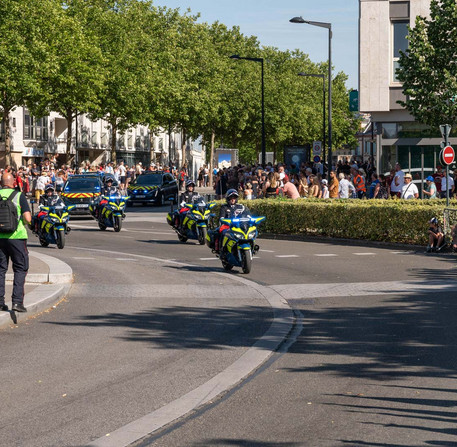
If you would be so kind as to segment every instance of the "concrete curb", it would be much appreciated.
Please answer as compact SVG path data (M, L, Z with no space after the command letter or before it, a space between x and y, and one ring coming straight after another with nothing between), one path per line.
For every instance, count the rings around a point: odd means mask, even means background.
M29 252L30 255L38 258L49 266L49 274L32 274L27 276L27 283L42 283L24 296L24 303L27 308L28 312L20 315L23 321L29 317L33 316L46 310L58 302L67 295L71 287L73 280L73 273L71 267L64 262L56 258L36 252ZM10 311L0 313L0 329L7 327L18 322L18 313Z

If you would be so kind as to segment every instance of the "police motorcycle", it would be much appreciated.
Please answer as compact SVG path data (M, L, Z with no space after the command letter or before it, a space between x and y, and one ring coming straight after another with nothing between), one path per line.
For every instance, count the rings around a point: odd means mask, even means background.
M66 206L61 202L53 206L38 205L40 211L34 218L34 224L33 226L35 235L38 236L41 247L46 247L50 244L56 244L59 249L63 249L65 245L65 237L71 230L68 224L70 218L69 211L75 208L76 205ZM35 201L31 201L33 208Z
M251 217L242 205L238 205L241 209L236 209L234 213L229 217L221 217L220 220L221 227L208 233L207 238L207 244L221 261L224 270L231 271L234 266L242 268L243 273L248 274L251 270L253 257L259 250L259 246L255 244L258 233L257 227L267 218L263 216L259 217ZM235 196L237 201L238 193L234 190L229 190L227 193L227 204L230 199L230 191L235 191L231 196Z
M90 205L89 210L92 216L98 223L99 229L103 231L107 228L113 228L115 232L121 231L123 220L125 217L125 212L126 202L130 196L122 196L119 192L115 192L109 195L104 195L100 196L100 201L96 204Z
M216 205L214 202L206 203L202 196L193 196L191 203L182 203L181 207L188 210L183 219L181 225L180 211L178 210L173 211L173 204L171 204L171 210L167 217L167 221L177 233L179 241L184 243L189 239L196 239L200 245L204 245L206 240L209 219L215 215L211 213L211 209Z

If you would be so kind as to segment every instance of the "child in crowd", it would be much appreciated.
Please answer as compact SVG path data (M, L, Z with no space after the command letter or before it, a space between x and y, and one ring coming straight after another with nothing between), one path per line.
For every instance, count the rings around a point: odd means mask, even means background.
M244 199L248 200L252 200L253 196L253 192L252 185L250 182L247 182L245 186L244 193Z
M429 243L427 247L427 253L439 251L444 247L444 235L441 228L438 223L438 219L435 217L429 221L430 226L428 231L429 239Z

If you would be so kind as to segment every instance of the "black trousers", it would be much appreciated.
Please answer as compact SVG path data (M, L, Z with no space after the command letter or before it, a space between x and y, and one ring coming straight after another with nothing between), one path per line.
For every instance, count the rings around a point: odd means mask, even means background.
M18 304L23 304L25 291L24 290L26 277L29 267L29 258L26 239L4 239L0 238L0 304L5 304L5 286L6 274L8 269L9 259L11 259L14 273L14 278L12 296L12 302Z

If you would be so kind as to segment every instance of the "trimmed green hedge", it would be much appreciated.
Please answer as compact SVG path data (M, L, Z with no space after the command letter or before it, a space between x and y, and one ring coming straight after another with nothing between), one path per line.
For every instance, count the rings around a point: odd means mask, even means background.
M260 227L260 232L279 234L299 234L318 235L342 238L360 239L415 244L427 244L428 221L433 217L437 217L442 223L445 200L347 200L330 199L326 200L310 199L297 200L279 199L259 199L261 200L240 201L251 209L253 215L266 216L266 220ZM457 209L457 200L452 200L450 206ZM218 215L220 209L216 208L214 212Z

